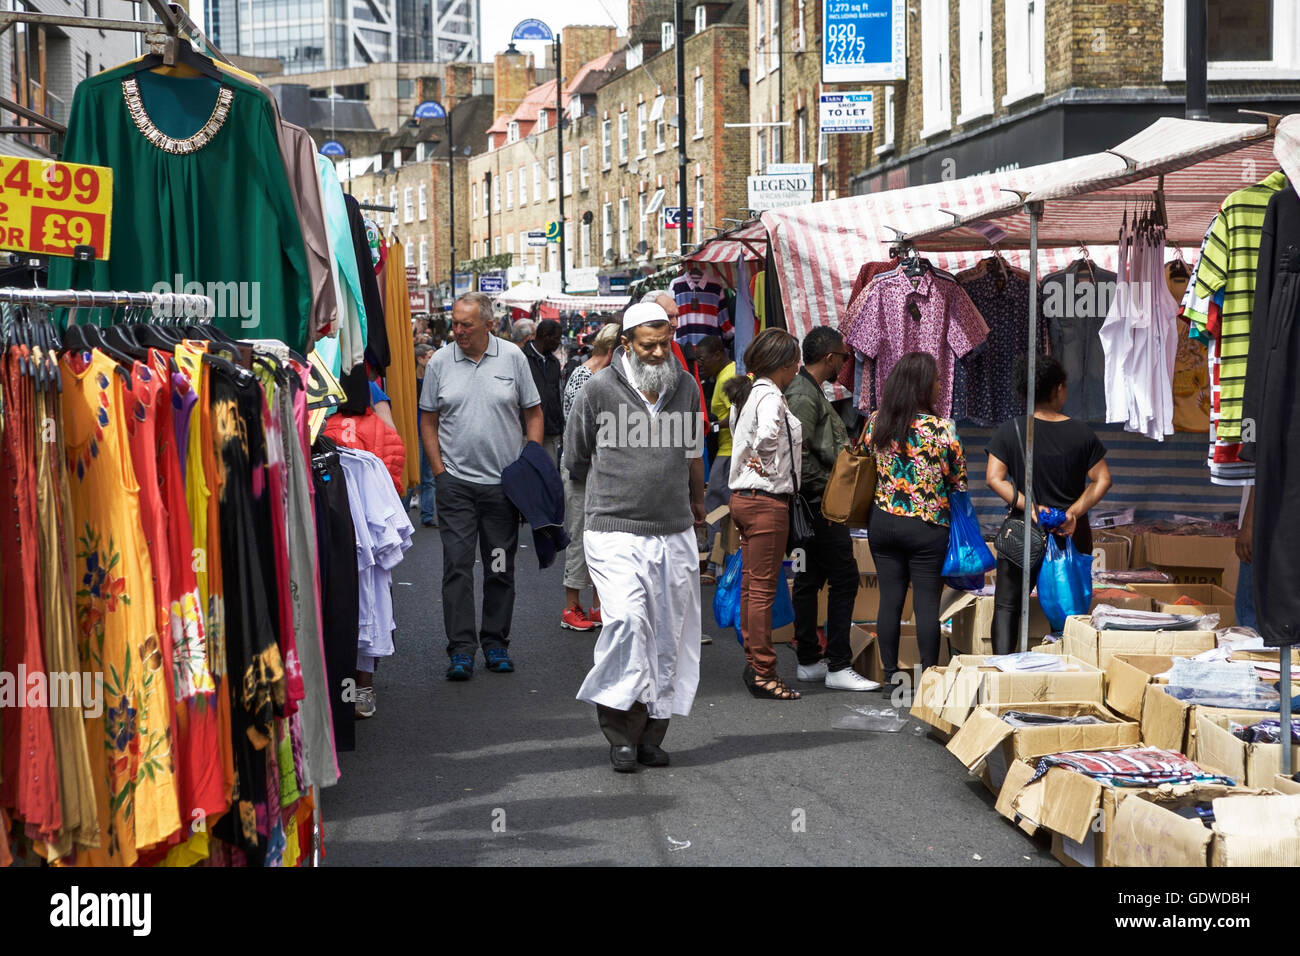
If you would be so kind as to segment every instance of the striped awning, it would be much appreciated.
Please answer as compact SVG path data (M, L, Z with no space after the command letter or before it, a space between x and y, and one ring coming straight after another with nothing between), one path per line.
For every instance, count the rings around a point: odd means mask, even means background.
M1044 203L1039 228L1039 244L1049 247L1114 242L1126 213L1149 204L1157 195L1164 208L1169 242L1198 246L1226 194L1259 181L1279 167L1267 124L1213 123L1166 117L1112 149L1079 158L1079 167L1061 171L1024 191L977 205L951 209L946 223L933 216L905 233L921 250L970 249L994 236L1004 249L1029 246L1029 203Z
M629 296L596 296L551 294L541 299L542 306L556 309L562 312L573 313L595 313L619 311L629 304L630 300Z
M755 220L736 229L705 241L700 247L683 259L690 261L713 263L734 263L741 259L750 260L761 260L765 258L767 247L767 230L761 221Z

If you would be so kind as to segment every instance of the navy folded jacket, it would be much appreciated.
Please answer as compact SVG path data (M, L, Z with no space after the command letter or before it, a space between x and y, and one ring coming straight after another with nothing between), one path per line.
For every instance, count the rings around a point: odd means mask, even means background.
M519 458L502 471L502 483L505 493L531 527L540 569L548 568L554 561L556 553L569 545L569 538L565 530L565 517L563 483L553 459L539 443L529 441L525 446Z

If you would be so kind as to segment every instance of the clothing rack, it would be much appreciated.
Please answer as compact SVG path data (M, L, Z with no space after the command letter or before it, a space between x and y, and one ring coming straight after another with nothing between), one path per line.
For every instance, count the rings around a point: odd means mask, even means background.
M150 307L155 311L205 318L215 315L215 301L206 295L176 293L58 290L9 288L0 290L0 303L11 303L30 306L39 305L56 307L99 308L131 308Z

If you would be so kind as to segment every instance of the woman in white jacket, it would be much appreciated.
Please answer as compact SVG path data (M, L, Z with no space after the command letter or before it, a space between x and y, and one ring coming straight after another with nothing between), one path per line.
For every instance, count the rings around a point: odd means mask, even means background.
M801 696L786 686L776 672L777 661L771 638L771 615L777 587L782 585L781 568L787 542L790 500L798 489L801 455L801 423L788 409L783 392L798 372L800 355L799 342L787 331L772 328L759 333L744 354L745 365L753 380L739 375L724 386L733 404L732 419L733 453L730 466L731 514L740 532L743 570L740 621L747 663L742 680L753 697L777 700L796 700Z

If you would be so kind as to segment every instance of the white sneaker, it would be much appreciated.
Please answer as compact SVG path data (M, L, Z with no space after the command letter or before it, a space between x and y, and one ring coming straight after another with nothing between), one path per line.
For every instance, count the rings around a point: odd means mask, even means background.
M804 682L816 682L824 680L828 677L827 665L824 659L810 665L797 665L797 680Z
M865 678L856 672L851 666L838 671L826 673L825 684L828 689L851 691L871 691L880 689L882 684Z
M357 719L367 719L374 716L376 712L375 693L374 686L357 688L355 707L355 714Z

